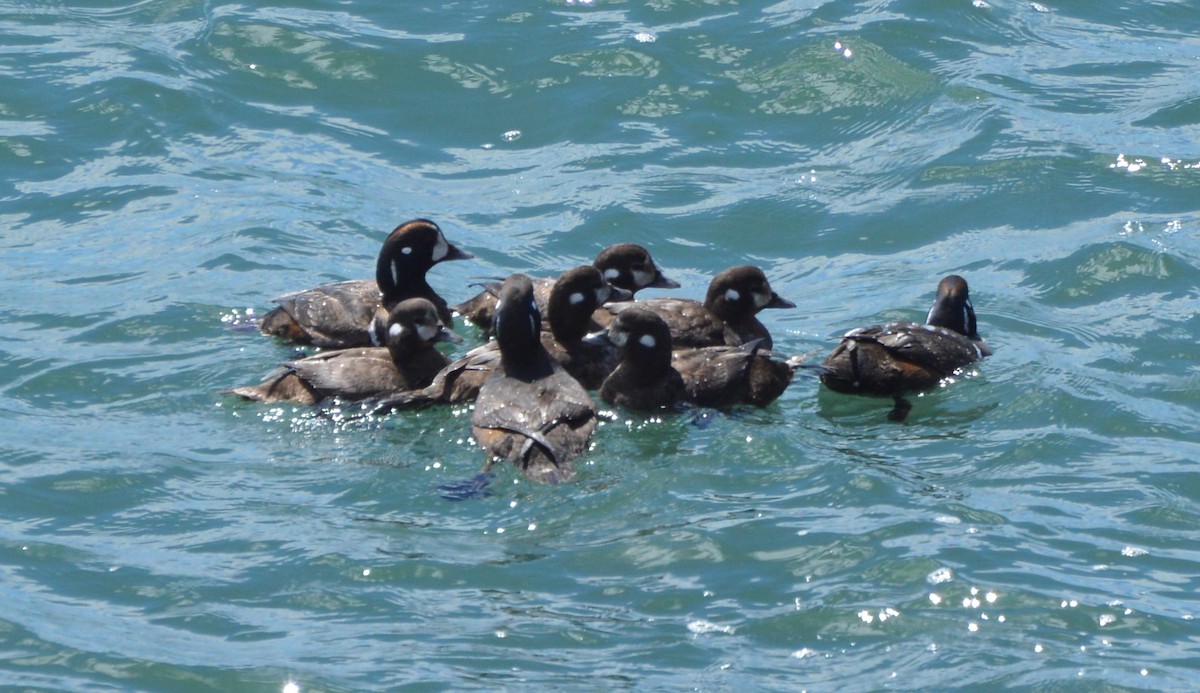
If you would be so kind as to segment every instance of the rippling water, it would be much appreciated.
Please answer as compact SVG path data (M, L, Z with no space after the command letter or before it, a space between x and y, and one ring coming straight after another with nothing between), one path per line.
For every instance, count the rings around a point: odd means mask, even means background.
M258 5L175 1L0 2L0 426L0 685L39 690L333 690L555 687L652 690L1193 689L1199 660L1200 392L1200 91L1200 10L1190 0L1126 3L933 0L751 4L699 1L396 4L379 0ZM401 220L429 216L478 259L435 268L430 280L452 302L473 294L472 281L522 271L549 276L625 239L648 245L687 297L701 297L711 275L732 264L757 263L797 309L764 315L781 352L819 355L850 326L925 314L938 277L954 271L969 278L982 332L997 352L971 377L917 400L906 424L887 422L888 402L835 395L802 378L770 409L650 420L616 411L600 430L576 485L536 488L503 474L490 497L454 504L434 490L479 470L465 410L437 409L367 421L225 400L220 389L255 381L293 351L230 326L280 293L331 280L370 277L381 238Z

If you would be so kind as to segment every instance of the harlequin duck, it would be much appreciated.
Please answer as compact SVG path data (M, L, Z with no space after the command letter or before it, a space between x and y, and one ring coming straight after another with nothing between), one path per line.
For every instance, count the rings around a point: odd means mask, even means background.
M398 302L389 314L385 335L386 347L363 347L330 351L288 362L258 386L236 388L227 392L248 400L266 402L289 401L311 404L333 397L349 400L359 400L425 387L449 360L432 346L440 341L460 342L461 338L443 325L433 304L423 297Z
M680 287L678 283L666 277L645 248L637 244L622 243L609 246L598 254L591 265L601 272L604 280L614 287L629 292L630 297L643 288L658 288L671 289ZM491 329L499 283L494 283L471 299L453 308L466 320L487 330ZM554 284L555 279L534 279L535 295L540 310L546 311L549 295ZM613 297L609 300L625 300Z
M377 260L375 280L355 280L323 285L273 299L279 305L264 316L259 328L264 333L295 342L329 348L372 345L370 325L380 311L386 317L386 311L403 299L419 297L432 301L445 325L451 324L451 313L445 301L426 282L425 273L438 262L474 258L472 254L462 250L447 241L437 224L426 219L414 219L395 228L383 243Z
M551 358L561 365L587 389L596 389L621 360L617 349L610 344L584 343L584 337L597 326L590 320L595 309L611 298L625 299L630 293L604 282L599 270L592 266L580 266L564 273L555 283L549 298L547 319L551 331L541 331L541 341ZM500 365L499 343L492 341L471 351L442 369L428 386L419 390L396 394L377 403L376 412L440 403L458 403L475 399L481 386Z
M620 361L619 351L611 345L599 345L583 341L588 333L600 328L592 320L595 310L611 300L626 300L632 296L631 292L606 282L599 269L593 266L581 266L565 272L555 283L547 301L549 333L542 332L542 341L552 358L561 365L588 390L598 388Z
M675 348L728 345L736 346L758 339L762 340L760 347L770 350L773 344L768 329L755 317L759 311L768 308L793 308L795 304L780 297L772 290L763 272L755 266L746 265L729 268L720 273L711 281L704 303L688 299L658 298L634 303L607 305L604 310L617 314L634 306L654 312L668 323Z
M856 329L845 334L840 343L819 366L821 381L832 390L843 393L892 397L896 403L888 419L903 422L912 406L903 395L932 388L964 367L991 354L991 349L977 333L976 315L969 297L967 282L960 276L950 275L940 281L934 303L924 324L909 322L895 322Z
M474 438L489 455L489 467L493 460L507 459L522 470L527 479L545 483L557 483L573 480L575 473L572 461L586 450L597 423L596 407L582 386L549 356L541 342L541 315L534 300L533 286L528 276L517 274L506 279L500 291L493 327L501 354L501 367L482 385L471 420Z
M618 313L606 331L594 333L586 337L589 342L611 344L621 351L621 360L615 370L604 380L599 393L602 399L610 404L638 410L654 410L673 406L687 400L687 394L681 374L672 366L672 343L669 326L657 315L647 310L635 307Z
M743 345L673 349L670 328L660 316L650 311L634 307L619 313L607 332L608 339L622 349L622 362L601 387L600 394L606 402L635 409L655 409L686 401L697 406L719 408L740 404L767 406L782 393L793 378L794 366L771 357L770 353L761 350L761 339Z

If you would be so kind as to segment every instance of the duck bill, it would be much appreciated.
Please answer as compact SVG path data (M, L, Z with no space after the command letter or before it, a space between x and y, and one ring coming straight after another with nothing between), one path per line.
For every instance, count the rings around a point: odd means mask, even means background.
M609 292L608 296L604 303L619 302L623 302L632 300L634 296L633 292L626 289L608 284Z
M665 276L657 266L655 267L656 273L654 281L648 284L646 288L676 289L681 287L680 283Z
M434 338L433 342L444 342L457 344L462 342L463 338L453 331L443 326L438 332Z
M777 293L772 292L771 300L767 304L763 306L764 309L771 308L795 308L797 304L781 297Z
M438 262L473 259L476 257L471 253L463 250L452 244L448 244L446 255Z
M607 330L601 330L587 334L582 340L585 344L600 345L612 345L613 343L610 338Z

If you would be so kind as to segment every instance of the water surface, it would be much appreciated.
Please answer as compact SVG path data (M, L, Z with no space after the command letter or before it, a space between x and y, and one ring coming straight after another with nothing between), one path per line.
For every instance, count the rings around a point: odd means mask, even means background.
M1200 100L1193 77L1200 57L1200 11L1188 2L1097 3L921 0L866 2L449 2L423 9L383 2L0 2L0 426L1 683L32 690L389 690L597 688L738 690L1021 689L1189 690L1200 666L1198 602L1200 303ZM485 499L449 503L435 488L474 475L484 460L468 438L469 410L446 408L365 420L229 401L219 390L257 380L294 349L231 326L282 293L327 281L370 277L380 241L398 222L428 216L478 259L436 267L430 282L452 302L472 295L471 282L516 271L551 276L622 240L646 244L688 297L701 297L711 276L732 264L757 263L797 309L764 314L779 352L820 356L851 326L924 316L941 275L964 274L994 356L952 386L917 399L907 424L886 421L889 402L831 394L804 376L772 407L703 417L610 414L572 486L534 487L505 472Z

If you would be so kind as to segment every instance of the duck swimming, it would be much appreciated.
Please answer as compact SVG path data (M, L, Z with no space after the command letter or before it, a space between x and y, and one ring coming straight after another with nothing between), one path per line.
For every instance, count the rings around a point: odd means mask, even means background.
M493 327L500 354L500 366L480 388L471 420L473 437L489 456L489 467L495 460L509 460L530 480L553 484L572 480L576 476L572 461L585 452L597 424L596 407L584 388L550 357L541 341L541 314L534 299L534 288L528 276L517 274L507 278L500 289Z
M384 335L386 346L334 350L288 362L259 385L235 388L227 392L251 401L314 404L333 397L351 401L379 397L426 386L449 360L432 346L437 342L460 342L461 338L444 326L434 305L426 299L415 298L399 302L389 314Z
M263 333L294 342L328 348L341 348L372 345L370 325L377 317L385 321L387 312L401 300L419 297L433 302L444 324L451 324L452 315L445 301L427 283L425 273L439 262L474 258L472 254L461 250L447 241L438 225L428 219L415 219L397 226L384 241L377 259L375 280L354 280L323 285L307 290L284 295L273 300L279 305L264 316L260 324Z
M793 379L794 366L774 358L762 349L760 339L744 345L673 349L670 328L657 313L635 307L619 312L607 331L606 338L621 349L622 358L619 366L604 382L600 390L601 397L608 403L640 410L654 410L684 402L703 407L721 408L739 404L766 406L775 400ZM598 339L601 335L591 335L588 340Z
M649 310L657 314L669 325L674 347L738 346L754 340L763 340L760 347L770 350L773 345L769 330L755 317L761 310L769 308L793 308L795 304L778 296L772 289L761 269L750 265L730 267L719 274L710 282L704 302L678 298L656 298L644 301L606 306L605 311L616 314L633 307Z
M978 334L975 311L969 297L967 282L961 276L951 275L940 280L935 300L924 324L912 322L895 322L856 329L846 333L839 344L818 367L822 383L834 392L891 397L896 404L888 417L894 421L904 421L911 407L904 395L930 389L959 372L962 368L992 354L991 349Z

